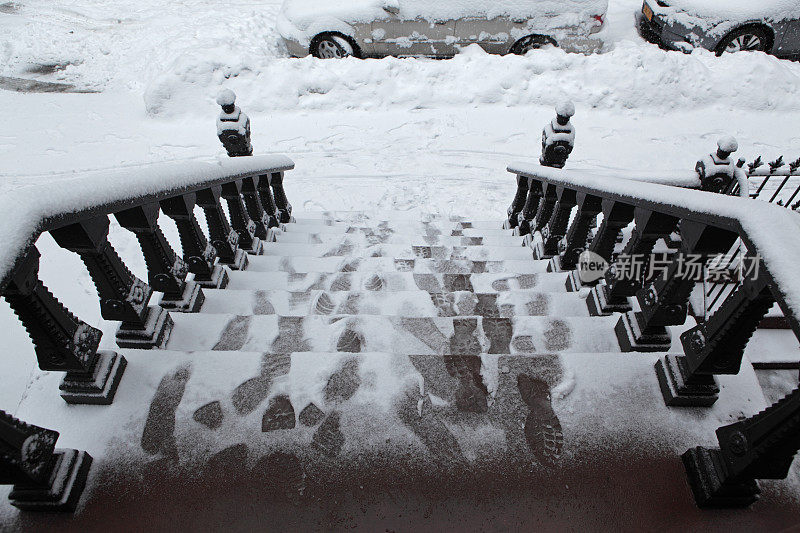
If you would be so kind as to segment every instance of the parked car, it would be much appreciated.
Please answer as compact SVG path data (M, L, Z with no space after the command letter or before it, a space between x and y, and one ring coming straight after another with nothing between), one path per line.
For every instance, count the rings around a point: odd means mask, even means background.
M607 8L607 0L462 0L451 2L431 0L354 0L335 2L328 0L285 0L276 24L290 54L296 58L311 55L321 58L407 56L452 57L460 47L476 43L490 53L503 54L524 54L533 49L555 44L570 51L588 52L598 49L603 43L592 35L602 29Z
M637 14L640 32L645 38L669 49L688 51L698 47L713 51L720 55L727 52L750 51L761 51L788 58L800 57L800 0L644 0L641 12Z

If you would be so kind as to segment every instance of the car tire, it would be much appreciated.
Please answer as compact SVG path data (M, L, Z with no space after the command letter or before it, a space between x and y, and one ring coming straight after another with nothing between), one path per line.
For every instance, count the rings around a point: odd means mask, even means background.
M508 52L517 55L526 55L529 51L546 47L551 45L556 47L556 42L550 37L539 35L531 35L522 38L515 43Z
M310 51L314 57L322 59L340 59L346 57L355 56L355 48L352 42L343 36L327 33L329 34L321 34L314 38L311 44Z
M765 28L757 26L749 26L734 30L723 38L718 45L716 49L716 55L720 56L724 53L728 52L732 53L740 51L757 51L766 52L769 47L769 33Z

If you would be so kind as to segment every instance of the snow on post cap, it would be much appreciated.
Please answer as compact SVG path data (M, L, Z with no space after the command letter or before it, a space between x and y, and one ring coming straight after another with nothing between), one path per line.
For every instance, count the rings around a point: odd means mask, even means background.
M575 112L575 107L572 101L562 101L557 105L555 109L557 114L560 116L570 117L574 116Z
M221 106L227 106L235 104L236 97L235 93L229 89L225 89L219 93L216 99L217 104Z
M738 150L738 142L734 137L730 136L723 136L718 141L718 148L722 151L732 153Z

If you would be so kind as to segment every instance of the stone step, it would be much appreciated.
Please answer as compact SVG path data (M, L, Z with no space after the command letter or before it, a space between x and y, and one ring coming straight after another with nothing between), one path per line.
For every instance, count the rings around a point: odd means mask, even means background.
M558 530L565 518L611 531L623 523L642 523L660 530L674 528L676 515L693 528L711 530L719 526L720 512L697 511L679 455L694 445L714 446L717 426L753 415L766 407L753 372L745 361L739 376L720 376L721 400L705 410L666 408L653 370L656 354L597 354L457 356L331 353L185 352L125 350L129 365L112 407L72 406L56 400L62 373L42 373L31 385L14 415L60 432L59 445L83 448L97 460L76 515L31 515L1 509L2 530L107 531L109 521L139 523L146 508L148 529L168 530L176 524L193 529L263 529L263 524L282 524L276 529L318 529L320 523L339 523L370 531L377 524L399 531L412 522L424 531L432 520L494 530L507 521ZM800 509L793 483L770 481L759 504L750 509L725 511L725 518L756 531L760 521L788 523ZM635 490L637 506L613 507L630 496ZM669 512L650 512L668 502Z
M419 290L436 293L462 291L481 293L505 292L519 290L536 290L544 292L566 292L565 287L568 273L543 273L518 275L502 273L448 274L397 272L380 273L366 272L318 273L261 272L249 271L231 271L228 288L242 290L269 290L276 289L300 292L311 290L350 291L414 291Z
M483 316L487 317L540 316L589 316L585 300L579 297L577 293L547 293L524 290L499 293L477 294L470 292L429 293L424 291L364 291L360 292L340 291L319 291L291 292L283 290L255 291L206 289L202 312L216 314L300 316L315 315L372 315L418 317Z
M365 272L399 272L463 274L482 273L532 274L546 272L548 262L529 259L521 260L482 261L432 259L396 259L389 257L376 257L354 258L336 256L326 257L250 256L247 272L276 272L280 271L297 273L320 272L328 273L353 271L357 270Z
M301 214L296 214L293 223L299 226L306 225L337 225L342 224L371 227L376 228L383 225L429 224L443 228L503 229L504 219L488 220L468 220L457 217L424 216L416 217L404 213L392 214L381 213L377 215L351 214L343 213L335 216L305 216Z
M281 243L323 244L338 245L349 243L364 246L382 244L405 244L435 246L497 246L520 247L524 245L522 237L510 235L482 236L456 236L432 234L375 232L368 230L343 234L303 232L288 232L276 234L276 242Z
M282 353L301 351L355 352L370 351L400 353L477 355L482 353L499 354L568 352L597 353L618 352L619 348L614 330L618 317L564 317L560 318L533 316L506 318L464 317L452 318L430 317L340 316L281 317L276 315L188 314L172 313L175 325L165 349L182 351L252 351Z
M526 247L484 246L441 246L390 244L382 244L363 246L353 243L337 244L305 244L295 243L265 242L263 248L263 255L291 256L296 257L317 257L340 256L368 257L421 258L449 259L458 260L501 260L508 259L519 260L532 259L532 250Z
M464 236L513 236L513 230L503 229L499 226L495 228L464 228L459 225L431 223L404 223L395 222L391 223L384 223L373 226L355 225L347 223L336 223L332 225L318 224L286 224L282 226L284 233L312 233L335 234L366 232L429 235Z

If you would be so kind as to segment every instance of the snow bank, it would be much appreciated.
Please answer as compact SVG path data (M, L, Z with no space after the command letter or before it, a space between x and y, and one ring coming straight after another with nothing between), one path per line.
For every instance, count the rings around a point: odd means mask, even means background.
M4 217L3 230L0 234L0 279L4 278L12 267L23 247L29 244L43 221L61 214L79 212L114 202L158 193L167 190L193 186L227 177L266 170L286 170L294 167L294 163L285 156L273 155L242 158L222 158L212 162L190 161L177 161L101 171L47 175L38 177L29 185L5 192L0 200L0 210Z
M714 104L749 110L800 110L800 100L796 97L800 82L800 65L760 54L732 54L718 58L711 52L699 50L689 55L678 52L667 53L653 46L643 46L624 40L609 53L589 56L570 54L558 49L539 50L525 57L488 55L477 45L470 46L452 60L387 59L375 60L346 59L333 61L310 58L265 60L261 58L201 52L181 55L150 84L144 96L148 113L169 116L197 112L199 101L211 102L221 87L232 87L236 92L244 109L247 113L305 109L333 110L403 108L407 109L496 104L507 106L539 104L551 106L564 97L582 105L596 108L623 109L652 108L663 110L695 108Z

